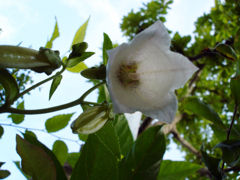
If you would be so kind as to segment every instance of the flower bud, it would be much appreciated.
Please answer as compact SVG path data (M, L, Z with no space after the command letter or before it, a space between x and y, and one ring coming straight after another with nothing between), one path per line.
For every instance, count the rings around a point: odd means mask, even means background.
M86 134L90 134L94 133L100 129L106 124L108 120L112 119L114 114L113 115L112 105L105 102L100 106L94 106L84 111L76 120L72 122L71 127L73 133Z
M102 80L106 79L106 67L105 65L101 65L98 67L94 67L86 69L82 71L81 70L81 75L86 78L89 79L98 79Z

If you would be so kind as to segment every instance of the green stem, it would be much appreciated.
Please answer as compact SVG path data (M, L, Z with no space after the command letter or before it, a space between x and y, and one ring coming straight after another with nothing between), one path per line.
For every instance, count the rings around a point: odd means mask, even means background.
M84 101L85 97L89 94L94 90L100 86L106 83L106 81L104 81L94 86L84 93L81 97L74 101L72 101L72 102L57 106L43 109L31 110L18 109L9 107L5 107L2 109L0 109L0 113L7 113L5 112L16 114L41 114L48 113L65 109L81 104L87 104L100 105L97 103L95 103Z
M54 75L36 84L32 86L24 91L20 93L16 99L16 100L27 93L39 86L55 78L60 75L65 71L66 67L63 66L62 70L59 72L58 72Z

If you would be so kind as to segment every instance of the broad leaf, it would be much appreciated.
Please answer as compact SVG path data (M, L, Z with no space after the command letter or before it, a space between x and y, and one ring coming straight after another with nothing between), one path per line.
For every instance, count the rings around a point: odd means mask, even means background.
M111 40L107 34L105 32L104 34L104 38L102 52L103 60L103 64L106 65L107 65L108 57L107 52L105 51L112 49L113 49L112 41Z
M30 176L23 172L21 167L20 166L20 162L18 161L14 161L15 164L19 170L26 178L27 179L31 179L31 176Z
M134 142L132 134L127 121L124 115L120 115L116 114L114 119L113 124L116 130L116 133L119 139L120 148L121 150L121 154L124 156L128 153L132 146Z
M26 129L25 132L25 134L29 135L37 139L37 138L36 134L31 131L30 131Z
M231 78L230 84L231 92L231 96L232 96L234 100L236 105L239 105L240 103L240 91L239 93L240 85L240 78Z
M228 59L233 61L237 61L237 56L235 52L232 48L232 47L226 44L221 44L221 43L215 46L213 51L218 54Z
M78 134L79 139L84 142L86 142L88 137L88 135L86 134Z
M80 152L76 153L78 152L71 152L73 153L69 153L67 158L67 162L69 163L71 167L74 167L79 158L80 154Z
M74 113L70 113L72 114L67 114L57 115L53 117L46 120L45 125L46 129L49 133L58 131L66 127L71 118Z
M110 180L118 179L117 163L117 159L116 158L106 147L98 138L95 134L90 134L87 141L83 147L81 151L81 154L73 170L72 175L70 180L79 180L79 176L82 179L101 180L99 179Z
M62 141L60 140L58 140L54 142L52 150L53 152L56 156L61 164L62 165L67 161L68 155L68 148L66 144Z
M236 139L231 139L233 140L224 141L216 145L215 147L219 147L222 151L222 157L223 161L227 163L227 165L233 167L231 166L235 166L238 162L240 157L240 140Z
M19 124L24 121L24 119L25 115L13 114L12 114L7 117L11 118L13 123L18 124ZM22 101L19 105L18 103L17 109L24 109L24 101Z
M83 70L88 68L84 62L81 62L75 66L71 68L67 68L67 70L73 73L79 73Z
M0 179L4 179L10 175L11 173L7 170L1 170L1 166L5 163L4 162L0 162Z
M99 139L105 146L116 158L120 160L121 156L119 141L114 127L112 123L113 122L107 122L101 129L96 132L96 134Z
M57 77L53 79L50 90L49 95L49 100L50 100L53 94L59 85L62 79L62 75L61 75L57 76Z
M164 155L166 147L165 142L165 137L162 131L161 130L162 126L154 126L156 127L151 127L142 133L135 142L132 148L119 164L119 179L132 179L143 180L147 179L149 180L153 180L157 179L158 174L163 155Z
M204 146L202 145L201 147L202 159L204 163L207 167L211 173L213 177L220 180L220 179L224 179L226 175L225 174L220 167L220 165L221 159L209 156L204 150Z
M223 129L218 126L214 124L212 124L211 127L214 132L214 134L220 142L225 141L227 137L227 130L225 129ZM235 139L240 138L240 125L234 124L232 128L232 131L231 131L229 139Z
M45 48L52 48L52 44L54 40L58 37L59 37L59 30L57 20L55 16L56 23L55 24L54 31L50 40L46 43Z
M0 125L0 140L2 138L4 131L3 127Z
M69 59L67 65L68 68L72 68L76 66L81 62L95 54L94 52L84 52L80 55L82 56L74 57Z
M78 29L74 37L71 45L70 50L72 49L72 45L76 44L77 43L83 42L83 41L85 37L86 31L88 24L88 20L89 22L90 16L85 23Z
M22 169L25 173L29 175L35 180L47 179L50 180L56 180L56 169L52 160L42 149L30 143L22 138L18 135L16 136L17 146L17 151L20 156L21 156L22 162Z
M186 177L194 173L198 170L203 167L203 166L196 164L188 162L180 161L163 160L161 163L160 170L159 174L157 179L160 180L178 180Z
M236 33L234 41L234 46L236 50L236 52L237 50L240 55L240 27Z
M217 125L221 127L222 128L226 129L222 121L216 112L207 104L203 102L196 98L188 98L186 102L185 103L183 108L201 116L207 119Z
M24 135L24 139L28 141L30 143L42 149L46 154L50 156L56 168L57 176L57 180L67 180L65 173L62 166L53 152L49 149L43 144L42 143L32 136L27 134L22 134Z

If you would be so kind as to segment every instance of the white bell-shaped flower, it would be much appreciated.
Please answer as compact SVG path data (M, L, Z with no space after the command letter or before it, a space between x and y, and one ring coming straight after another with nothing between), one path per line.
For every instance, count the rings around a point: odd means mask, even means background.
M114 49L107 51L109 59L107 66L107 80L110 96L113 103L113 109L115 113L132 113L136 111L140 111L144 114L160 121L168 123L172 123L174 119L177 109L177 99L174 93L174 90L182 87L198 68L183 55L170 51L171 39L166 29L161 21L158 21L134 37L130 44L124 43Z

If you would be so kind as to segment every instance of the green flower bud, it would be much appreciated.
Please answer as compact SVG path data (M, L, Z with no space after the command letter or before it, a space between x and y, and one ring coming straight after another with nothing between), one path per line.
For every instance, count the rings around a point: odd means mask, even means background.
M106 79L106 67L105 65L101 65L98 67L94 67L86 69L82 71L81 70L81 75L86 78L89 79L98 79L102 80Z
M100 106L94 106L84 111L76 120L72 122L71 127L73 133L86 134L90 134L94 133L103 127L107 122L107 121L112 119L114 114L113 115L113 111L112 104L109 104L105 102Z

